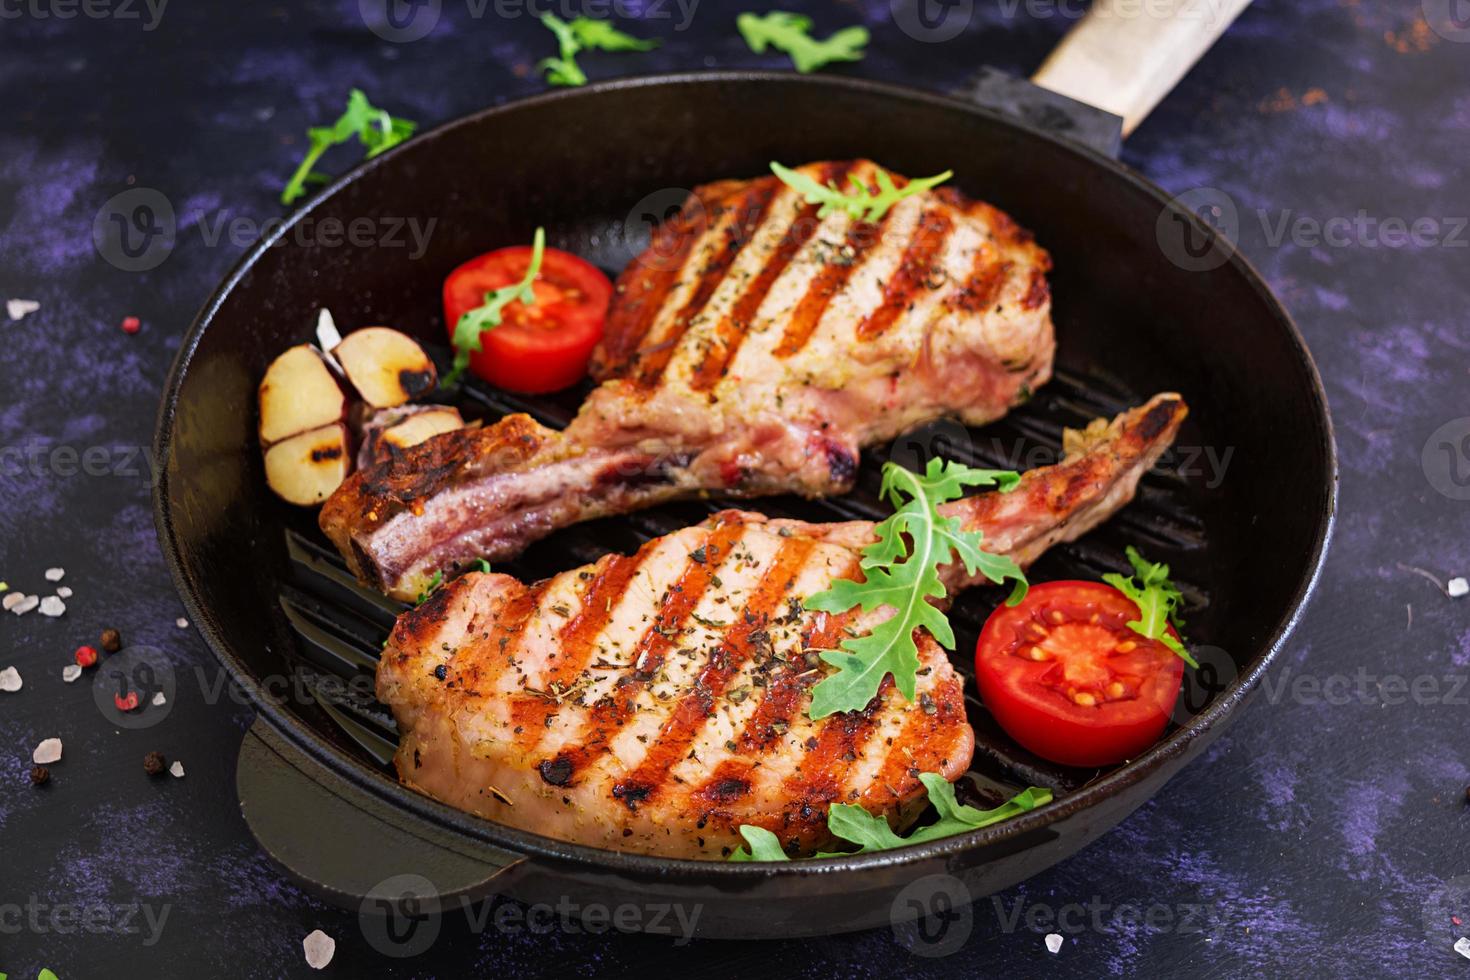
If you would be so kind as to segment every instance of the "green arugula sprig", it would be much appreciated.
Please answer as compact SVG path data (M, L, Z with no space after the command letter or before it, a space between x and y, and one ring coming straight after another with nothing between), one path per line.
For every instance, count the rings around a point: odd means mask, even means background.
M455 324L452 342L455 352L454 362L450 372L442 379L441 388L454 386L468 366L472 355L483 350L481 334L501 325L504 308L516 300L529 306L535 303L533 283L540 270L545 246L544 228L538 227L533 238L532 256L523 279L518 283L487 292L483 304L465 312Z
M343 115L330 126L308 129L309 150L281 193L281 203L289 205L304 194L307 182L324 182L331 179L327 176L312 169L329 148L349 142L354 136L367 149L366 158L371 158L408 139L416 129L416 123L390 115L387 111L374 107L360 89L352 89Z
M864 581L836 580L829 588L806 599L807 609L840 613L859 606L865 613L887 606L896 611L867 634L844 639L839 649L822 652L821 659L839 670L814 686L809 715L815 720L837 712L863 709L877 692L885 675L892 673L897 690L912 701L919 662L913 633L917 628L926 628L945 649L954 649L954 636L946 615L930 601L947 595L937 570L957 555L971 576L978 571L997 584L1011 578L1016 584L1008 603L1014 605L1024 597L1028 583L1013 559L983 551L983 532L965 530L960 518L941 516L938 505L962 496L966 487L996 487L1002 492L1013 490L1021 478L1016 472L973 469L958 462L931 458L923 474L914 473L892 462L884 463L880 493L896 507L895 513L874 527L878 539L863 550Z
M1000 806L990 810L981 810L958 802L953 785L936 773L924 773L919 776L927 791L929 800L940 815L935 823L913 830L906 838L896 834L884 817L871 815L861 807L853 804L834 803L828 809L828 828L835 837L859 846L855 851L816 853L817 858L840 856L892 849L944 838L1001 822L1050 802L1053 794L1045 788L1030 787ZM728 859L737 862L790 860L774 833L758 826L741 825L739 829L749 846L737 849Z
M1104 581L1121 591L1140 608L1140 618L1126 624L1134 631L1147 638L1161 642L1193 668L1198 669L1199 665L1178 639L1168 633L1167 628L1171 622L1182 633L1183 620L1177 616L1177 608L1183 596L1170 580L1170 570L1167 564L1147 562L1134 547L1128 546L1125 553L1136 574L1131 579L1119 573L1108 573L1102 577Z
M772 11L764 15L741 13L737 19L737 28L752 51L760 55L769 47L787 54L800 74L810 73L830 63L859 61L865 56L865 47L869 40L869 31L860 25L843 29L820 41L809 34L813 25L810 17L783 11Z
M429 599L441 586L444 580L444 572L441 570L437 570L421 590L415 600L415 605L421 605Z
M557 38L559 52L557 57L549 57L538 63L537 70L546 72L547 81L552 85L567 86L584 86L588 79L576 61L576 55L584 50L598 49L611 52L624 51L647 51L659 46L659 39L640 39L618 30L608 21L580 16L568 22L549 12L541 16L540 20Z
M821 204L818 214L821 218L836 210L845 211L852 219L869 222L878 221L898 201L936 186L951 178L954 172L948 170L930 177L910 180L902 189L895 187L890 174L882 169L877 170L876 180L879 188L876 194L855 177L849 177L853 190L844 194L834 181L824 186L809 176L772 161L769 166L779 179L802 194L807 204Z

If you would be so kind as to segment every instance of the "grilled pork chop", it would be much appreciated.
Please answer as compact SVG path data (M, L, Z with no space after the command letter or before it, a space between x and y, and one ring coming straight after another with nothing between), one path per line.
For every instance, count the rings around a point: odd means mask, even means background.
M1054 346L1047 279L1049 256L1004 213L945 187L897 202L876 224L856 222L841 211L823 218L793 190L772 176L701 186L621 276L592 372L600 382L564 433L553 431L520 414L487 427L446 433L350 478L323 507L320 525L364 581L400 598L413 598L437 571L453 571L479 557L502 560L560 526L713 490L744 497L785 492L821 497L850 490L860 447L887 440L923 422L948 414L978 425L999 417L1050 377ZM808 164L800 170L825 183L855 177L872 185L877 166L861 162Z
M854 802L902 827L925 806L919 773L933 771L954 781L970 764L974 735L966 719L961 679L932 637L920 630L916 701L907 701L887 680L865 710L809 719L810 688L831 670L816 654L892 615L891 609L835 615L804 610L802 600L838 578L859 575L860 550L874 538L871 523L812 524L732 510L648 543L632 556L614 555L529 586L503 574L468 573L398 619L376 675L378 696L394 710L402 736L395 762L402 780L423 793L499 822L578 843L677 857L721 858L739 845L738 826L749 822L773 830L792 853L808 853L830 843L825 814L831 802ZM1130 500L1140 477L1171 442L1187 410L1178 395L1158 395L1147 405L1070 436L1066 460L1027 473L1013 493L987 493L948 504L944 509L985 534L985 547L1027 565L1053 544L1083 535ZM950 594L972 583L962 565L943 570Z

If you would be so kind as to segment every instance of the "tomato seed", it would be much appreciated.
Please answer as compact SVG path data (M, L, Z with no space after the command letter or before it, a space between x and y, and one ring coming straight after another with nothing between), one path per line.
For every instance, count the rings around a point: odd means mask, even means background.
M1095 706L1097 702L1095 696L1086 692L1079 692L1073 695L1073 700L1079 705L1086 707Z
M1130 640L1126 640L1116 646L1116 652L1125 653L1131 652L1137 648L1137 642Z

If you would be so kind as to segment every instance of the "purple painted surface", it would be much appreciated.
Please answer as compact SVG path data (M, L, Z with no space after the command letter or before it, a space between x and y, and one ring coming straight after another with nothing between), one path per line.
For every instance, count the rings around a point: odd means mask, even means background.
M448 2L435 30L417 43L389 44L366 29L356 1L331 4L167 6L160 20L52 16L61 5L40 3L0 27L0 299L37 299L41 310L16 323L0 317L0 576L14 589L45 593L44 568L64 565L73 595L63 619L0 614L0 667L16 665L26 687L0 701L0 972L28 978L46 965L62 976L307 976L299 940L316 927L338 939L334 976L523 975L664 970L890 977L896 973L1058 975L1463 975L1470 967L1449 948L1470 921L1470 855L1465 790L1470 780L1470 598L1452 601L1408 565L1445 579L1470 572L1470 460L1450 422L1470 416L1470 249L1464 181L1470 143L1470 34L1450 3L1348 0L1257 3L1125 147L1124 159L1173 192L1215 187L1236 206L1240 243L1298 319L1328 383L1344 468L1339 531L1320 593L1262 694L1223 739L1117 831L1045 875L974 907L966 951L943 958L918 957L886 931L794 943L689 945L648 937L482 933L449 922L429 955L401 962L375 955L355 919L303 895L259 853L237 813L232 762L250 711L220 693L221 674L196 634L173 625L182 611L158 553L148 507L151 432L158 393L185 325L242 248L218 232L221 220L277 217L276 192L302 152L304 128L332 119L353 84L396 113L430 124L543 87L529 66L551 52L550 36L528 18L470 17L466 5ZM863 20L875 34L868 59L842 72L945 89L987 62L1020 74L1034 67L1071 20L1048 5L985 5L954 40L924 44L901 31L886 2L811 7L823 32ZM91 704L91 676L67 686L59 675L73 648L107 625L165 653L178 685L166 719L145 731L115 730ZM688 67L778 67L781 59L750 54L733 30L733 11L707 4L688 23L652 17L634 32L665 38L654 54L583 56L592 78ZM92 241L93 221L111 197L136 186L159 189L178 214L177 245L154 270L130 273L103 261ZM28 905L137 906L131 929L63 934L34 926ZM28 786L29 752L48 735L67 743L49 787ZM187 777L147 779L139 761L154 748L184 761ZM1423 230L1419 244L1385 243L1386 219ZM144 913L167 912L155 943ZM1049 930L1066 937L1055 957L1042 944ZM144 322L134 337L118 328L130 313Z

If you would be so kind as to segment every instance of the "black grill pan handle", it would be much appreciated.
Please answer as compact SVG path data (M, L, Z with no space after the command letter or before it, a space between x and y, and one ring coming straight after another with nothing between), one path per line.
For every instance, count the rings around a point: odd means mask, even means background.
M410 876L431 881L438 901L463 897L474 901L502 890L526 859L521 855L483 845L470 845L386 804L334 774L292 744L263 719L257 718L244 738L237 766L236 782L242 813L253 835L269 855L312 893L340 907L360 912L371 901L382 898L396 877Z

